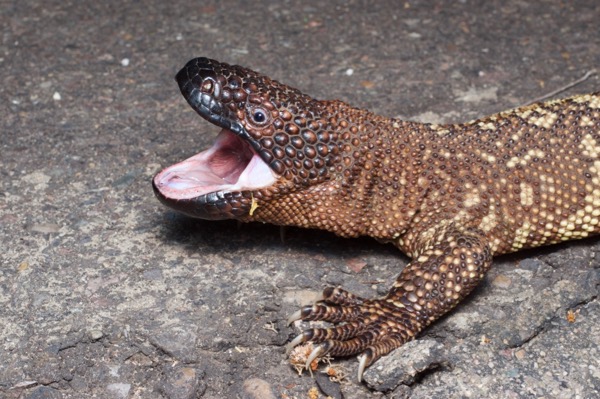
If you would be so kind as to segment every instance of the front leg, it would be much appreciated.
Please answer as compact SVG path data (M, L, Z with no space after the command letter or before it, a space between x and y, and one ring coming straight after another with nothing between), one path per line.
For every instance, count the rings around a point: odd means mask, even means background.
M306 330L292 341L292 346L309 341L317 344L307 361L307 366L316 358L329 354L333 356L348 356L361 353L358 374L359 382L365 368L382 356L411 340L427 326L451 309L467 296L482 279L491 265L492 258L490 246L484 233L476 229L449 227L434 242L424 243L418 254L404 269L386 296L378 299L364 299L339 288L325 288L322 300L293 314L290 320L317 320L331 322L335 326L328 328L315 328Z

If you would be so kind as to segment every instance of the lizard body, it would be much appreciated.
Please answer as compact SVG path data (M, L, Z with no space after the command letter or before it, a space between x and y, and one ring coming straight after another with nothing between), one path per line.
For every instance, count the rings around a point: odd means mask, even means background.
M482 279L496 255L600 233L600 93L583 95L514 109L466 123L439 125L418 123L383 117L338 101L320 101L251 70L199 57L189 62L176 77L185 98L201 116L223 129L212 148L157 174L152 183L161 202L191 216L209 219L231 218L328 230L344 237L370 236L385 242L391 242L412 258L384 298L366 299L355 296L340 288L326 288L322 301L302 309L291 319L324 320L335 324L330 328L306 330L291 343L311 342L317 344L307 363L328 353L334 356L361 354L359 374L375 360L415 337L421 330L459 303Z

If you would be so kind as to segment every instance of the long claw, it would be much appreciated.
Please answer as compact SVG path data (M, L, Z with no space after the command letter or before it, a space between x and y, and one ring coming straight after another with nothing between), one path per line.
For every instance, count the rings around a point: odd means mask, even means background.
M286 353L288 354L292 351L294 347L298 346L298 345L308 341L313 337L312 330L306 330L294 338L291 342L286 345Z
M310 370L310 366L313 361L319 357L325 354L324 348L321 344L314 349L308 357L305 366L306 369Z
M304 319L312 313L313 313L315 308L319 306L315 304L311 305L305 306L299 310L298 310L291 315L288 319L288 325L290 325L295 321L302 319Z
M363 374L365 369L373 363L374 359L374 354L372 348L367 348L359 357L358 355L359 363L358 371L357 376L358 378L358 382L361 382Z
M308 334L302 333L301 333L290 342L290 346L294 347L298 345L307 341L308 339Z
M292 315L291 314L287 320L287 324L288 326L292 324L294 322L301 319L302 317L302 309L295 311Z
M357 374L357 378L359 383L362 381L362 377L365 369L367 365L367 358L366 354L363 354L358 357L359 361L359 365Z

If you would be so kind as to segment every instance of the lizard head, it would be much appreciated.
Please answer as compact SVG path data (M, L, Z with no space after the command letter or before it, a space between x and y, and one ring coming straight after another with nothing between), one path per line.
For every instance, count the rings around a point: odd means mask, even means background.
M315 100L299 91L246 68L230 65L205 58L197 58L188 62L175 78L185 99L198 114L221 129L213 146L179 163L164 169L153 178L153 187L156 195L165 205L191 216L206 219L237 219L246 221L257 220L277 223L281 217L275 214L283 211L274 206L281 198L328 181L335 166L341 159L337 132L331 129L325 102Z

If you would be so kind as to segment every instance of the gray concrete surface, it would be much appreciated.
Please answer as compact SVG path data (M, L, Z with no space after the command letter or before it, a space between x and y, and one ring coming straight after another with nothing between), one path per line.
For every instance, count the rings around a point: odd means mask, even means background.
M252 67L320 98L338 98L383 114L427 121L461 121L520 105L576 79L600 64L600 11L599 1L314 1L180 1L0 1L0 175L0 398L308 398L310 390L319 386L334 398L595 398L599 396L600 368L599 239L593 239L501 258L484 283L465 304L424 333L422 339L399 350L370 368L362 385L355 381L356 359L342 359L332 362L338 373L349 373L341 384L327 382L321 373L299 376L288 366L283 346L297 331L284 325L286 317L327 285L339 284L359 294L371 296L383 293L407 260L393 248L368 239L344 240L322 232L288 229L283 243L277 227L191 220L163 208L153 196L149 179L162 167L192 155L213 141L215 129L195 115L180 95L172 76L189 59L201 55ZM596 76L562 95L600 90L600 79Z

